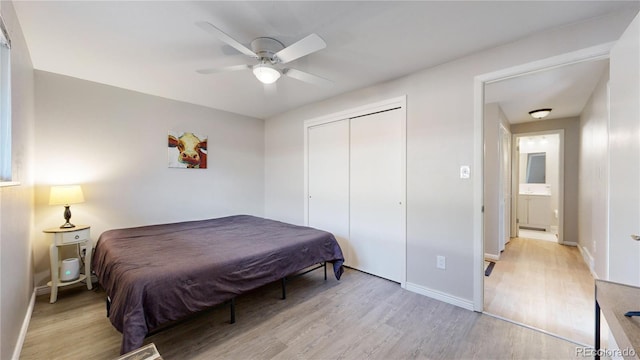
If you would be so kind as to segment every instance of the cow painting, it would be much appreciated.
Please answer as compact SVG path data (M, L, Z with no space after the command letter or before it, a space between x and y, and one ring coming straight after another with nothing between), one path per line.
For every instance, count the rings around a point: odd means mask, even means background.
M207 136L198 136L194 133L188 132L181 133L180 135L170 132L169 131L168 141L169 167L186 168L196 168L203 169L207 168Z

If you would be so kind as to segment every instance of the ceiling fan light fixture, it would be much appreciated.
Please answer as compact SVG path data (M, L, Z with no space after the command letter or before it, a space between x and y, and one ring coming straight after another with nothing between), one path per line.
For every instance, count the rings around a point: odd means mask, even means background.
M552 110L551 108L542 108L544 109L540 109L534 110L529 112L529 115L537 119L541 119L549 115Z
M257 79L264 84L271 84L277 81L281 77L281 72L273 67L263 63L264 64L258 64L253 67L253 72Z

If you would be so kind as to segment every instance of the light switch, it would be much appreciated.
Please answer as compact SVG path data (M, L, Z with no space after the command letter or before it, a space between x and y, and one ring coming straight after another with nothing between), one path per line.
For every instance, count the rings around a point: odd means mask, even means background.
M460 178L463 179L469 179L470 177L470 167L465 165L464 165L460 167Z

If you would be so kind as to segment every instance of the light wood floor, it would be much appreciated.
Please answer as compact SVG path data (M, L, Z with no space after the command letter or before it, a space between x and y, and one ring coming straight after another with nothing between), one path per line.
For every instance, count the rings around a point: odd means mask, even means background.
M519 238L515 238L509 242L489 277L485 277L485 312L535 327L584 344L594 345L594 281L577 248L547 241Z
M554 337L485 315L466 310L404 290L397 284L347 268L341 281L329 278L325 283L319 270L288 282L288 300L280 300L280 284L272 284L237 298L237 322L233 325L228 324L228 308L215 308L148 338L145 342L154 342L164 359L443 359L511 359L576 358L576 345ZM104 293L79 288L60 293L56 304L49 304L47 295L38 297L20 359L111 359L118 356L121 337L105 317Z

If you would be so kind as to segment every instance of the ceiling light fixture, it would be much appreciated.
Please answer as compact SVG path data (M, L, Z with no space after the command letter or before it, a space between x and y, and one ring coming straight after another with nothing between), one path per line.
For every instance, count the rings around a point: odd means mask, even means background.
M550 108L545 108L543 109L539 109L531 111L529 113L532 117L537 119L541 119L547 116L548 116L552 109Z
M263 62L263 63L253 66L253 72L257 79L264 84L271 84L277 81L281 77L281 72L272 66L268 64Z

